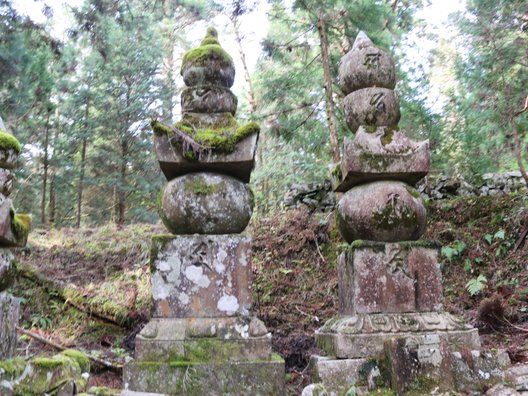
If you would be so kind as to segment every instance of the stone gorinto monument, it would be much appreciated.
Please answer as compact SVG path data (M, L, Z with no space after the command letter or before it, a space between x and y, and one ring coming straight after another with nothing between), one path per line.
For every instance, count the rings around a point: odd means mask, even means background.
M219 44L216 31L210 28L200 46L184 55L181 71L186 87L181 96L183 119L172 126L153 121L155 147L161 169L169 182L160 194L159 211L164 224L172 234L153 236L151 255L151 276L153 317L136 338L135 360L127 364L124 370L124 385L134 391L192 395L282 395L284 380L284 361L271 353L271 338L264 324L251 314L251 266L250 237L242 234L252 215L253 195L247 185L254 162L259 126L253 122L240 127L234 118L237 107L237 98L230 90L234 80L235 71L232 59Z
M357 37L351 51L342 58L339 70L339 82L345 95L343 106L348 126L355 135L353 139L344 139L343 160L333 173L335 191L344 192L337 209L337 221L340 232L349 244L338 258L339 316L329 321L316 332L316 342L330 357L313 359L314 371L329 388L345 390L358 379L358 372L365 369L368 359L384 355L391 340L399 339L408 350L413 350L420 364L440 365L446 349L457 347L472 349L479 348L478 332L442 309L442 284L437 244L433 242L419 240L425 229L426 211L419 194L413 186L429 172L429 141L414 142L396 127L400 119L399 102L394 90L396 82L394 62L388 54L375 46L362 31ZM334 375L333 381L324 376Z

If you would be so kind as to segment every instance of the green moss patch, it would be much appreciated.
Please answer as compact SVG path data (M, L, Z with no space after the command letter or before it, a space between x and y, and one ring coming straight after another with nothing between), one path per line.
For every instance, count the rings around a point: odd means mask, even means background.
M89 372L90 370L90 361L87 356L83 353L77 350L72 349L68 349L61 352L60 355L62 355L72 359L77 362L82 372Z
M62 366L65 365L65 361L51 358L34 358L31 362L32 365L37 368L48 369L54 369Z
M215 61L224 67L233 67L233 58L218 44L206 44L190 50L184 55L181 69L182 71L191 66L205 66L210 61ZM206 39L204 39L211 42L211 39Z
M21 150L21 145L19 141L11 134L6 131L0 130L0 149L8 150L11 149L15 150L19 154Z
M31 215L27 214L16 213L12 218L12 230L16 238L20 240L24 240L28 235L30 230L31 222Z

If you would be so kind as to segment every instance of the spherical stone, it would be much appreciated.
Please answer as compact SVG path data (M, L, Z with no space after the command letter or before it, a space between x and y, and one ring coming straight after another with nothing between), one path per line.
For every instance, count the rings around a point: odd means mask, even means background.
M400 119L399 101L393 90L382 88L365 88L353 92L347 95L343 101L346 123L354 134L360 125L371 126L383 126L396 127Z
M426 212L418 191L403 182L393 181L379 181L365 184L355 187L344 194L338 204L337 211L337 221L340 232L347 242L352 242L359 239L388 242L392 242L419 239L425 230Z
M383 50L375 46L369 38L361 31L357 37L352 49L342 58L339 67L339 84L342 90L345 95L362 88L375 87L394 89L396 82L395 65L393 59Z
M162 193L160 204L160 215L163 222L169 231L175 234L222 234L241 233L246 227L251 217L253 206L253 195L247 185L230 176L212 173L201 172L188 174L174 179L169 182Z
M235 115L237 108L237 97L227 88L220 86L211 85L207 86L203 86L191 87L184 89L181 96L182 112L211 113L223 113L227 112Z

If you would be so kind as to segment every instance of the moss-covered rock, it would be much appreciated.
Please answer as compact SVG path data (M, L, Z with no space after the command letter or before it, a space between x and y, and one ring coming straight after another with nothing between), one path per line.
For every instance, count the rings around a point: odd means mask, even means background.
M20 143L13 135L6 131L2 130L0 130L0 150L13 150L18 154L20 153L21 149L21 145Z

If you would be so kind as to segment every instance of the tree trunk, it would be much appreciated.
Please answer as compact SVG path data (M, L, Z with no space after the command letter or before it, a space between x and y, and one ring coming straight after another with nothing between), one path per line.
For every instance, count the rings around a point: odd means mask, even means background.
M163 60L162 69L163 78L162 93L162 119L169 123L172 123L174 102L173 101L175 88L174 79L174 25L173 20L174 16L173 1L169 0L164 0L162 5L163 21L162 33L164 37L164 51L165 55Z
M84 182L86 159L87 142L88 126L88 120L90 108L90 99L88 96L85 110L84 121L84 132L82 141L81 156L80 171L78 183L77 194L77 202L76 223L76 227L79 228L81 223L82 211L82 199L84 186Z
M120 179L118 188L117 193L117 211L116 224L121 227L125 222L126 202L126 194L125 189L127 177L127 168L128 146L126 139L126 131L121 143L121 156L120 175Z
M49 124L51 109L47 109L47 114L45 128L44 148L43 167L44 165L43 174L42 190L41 209L41 221L42 225L46 225L46 207L47 185L48 180L49 158L49 130L50 126Z
M54 160L49 164L53 166L51 166L49 194L49 213L48 220L51 227L54 227L56 223L56 182L57 162ZM59 135L59 131L60 109L57 108L55 113L56 125L55 123L53 142L54 152L53 157L54 159L59 156L60 155L57 151Z
M525 100L524 107L520 111L516 112L511 112L509 118L509 119L514 137L514 149L517 162L519 169L524 180L528 187L528 174L524 166L522 158L522 146L521 141L516 122L516 118L528 110L528 95Z
M318 21L317 26L319 33L321 51L321 55L324 77L324 84L326 99L326 109L328 124L330 135L330 142L333 161L336 163L340 162L340 153L338 140L337 127L333 98L333 83L330 70L330 65L328 47L328 40L326 32L326 27L323 12L319 10L318 15Z

